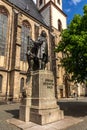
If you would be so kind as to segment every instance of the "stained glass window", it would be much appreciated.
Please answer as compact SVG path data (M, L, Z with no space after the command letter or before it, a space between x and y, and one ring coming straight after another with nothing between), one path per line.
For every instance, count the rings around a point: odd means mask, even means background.
M0 55L4 56L5 55L6 43L7 36L8 22L8 14L7 10L3 7L0 7Z
M28 22L27 21L23 21L22 27L21 40L21 51L20 60L22 61L26 61L27 60L26 55L27 49L28 37L30 34L30 26Z

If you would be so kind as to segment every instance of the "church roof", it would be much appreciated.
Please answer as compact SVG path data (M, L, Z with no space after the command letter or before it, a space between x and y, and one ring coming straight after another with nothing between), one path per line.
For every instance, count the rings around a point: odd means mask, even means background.
M39 12L34 2L32 1L34 0L8 0L8 1L22 10L26 13L39 21L43 24L47 26L42 16Z

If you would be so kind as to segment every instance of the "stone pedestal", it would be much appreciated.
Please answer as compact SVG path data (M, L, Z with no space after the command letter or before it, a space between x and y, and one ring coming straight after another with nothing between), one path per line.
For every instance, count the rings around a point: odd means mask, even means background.
M25 94L22 94L26 97L23 97L21 102L19 114L19 119L23 121L28 122L30 121L30 110L32 98L32 76L33 72L31 72L27 77L27 82L25 87L24 88L23 93Z
M25 108L23 110L25 114L25 115L29 116L29 121L35 122L35 123L43 125L49 123L63 119L64 117L63 111L61 111L56 102L55 94L54 79L53 73L50 71L42 70L37 71L33 72L32 79L32 87L31 102L29 100L30 104L30 107L29 105L25 105ZM28 111L27 113L27 109L28 107ZM27 119L27 117L24 118ZM28 100L30 99L25 99ZM22 112L22 109L21 110Z
M21 106L20 104L19 118L19 119L23 121L28 122L30 121L30 107L31 103L30 105L31 99L32 98L27 98L23 99Z

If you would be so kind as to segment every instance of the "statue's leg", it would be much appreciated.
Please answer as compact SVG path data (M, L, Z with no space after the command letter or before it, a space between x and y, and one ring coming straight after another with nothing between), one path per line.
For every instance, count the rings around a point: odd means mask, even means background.
M46 65L44 61L42 63L42 69L45 69Z
M43 54L42 65L42 69L45 69L46 65L46 56L47 55Z
M31 58L30 66L30 70L33 71L34 60L32 59Z
M39 59L39 69L42 69L42 61L43 60Z
M28 65L27 75L29 73L30 67Z

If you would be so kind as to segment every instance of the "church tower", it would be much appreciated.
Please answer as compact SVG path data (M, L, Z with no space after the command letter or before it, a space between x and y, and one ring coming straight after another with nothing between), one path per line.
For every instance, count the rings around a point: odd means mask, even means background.
M60 59L62 56L62 54L56 54L53 50L55 49L55 45L58 44L58 43L60 40L61 39L60 34L62 30L62 29L66 29L67 26L66 23L67 16L66 15L63 11L62 8L62 0L37 0L36 2L38 10L39 10L44 20L49 27L50 29L50 48L51 54L50 58L51 70L53 71L55 80L55 94L56 98L62 97L64 96L63 94L65 90L64 91L63 85L64 87L63 83L64 71L61 66L60 63ZM62 94L61 94L61 90L62 90ZM63 96L58 96L61 95Z
M42 15L46 23L49 27L52 27L59 30L60 31L62 30L60 29L65 29L66 27L66 16L62 10L62 0L36 0L37 7L40 12Z

